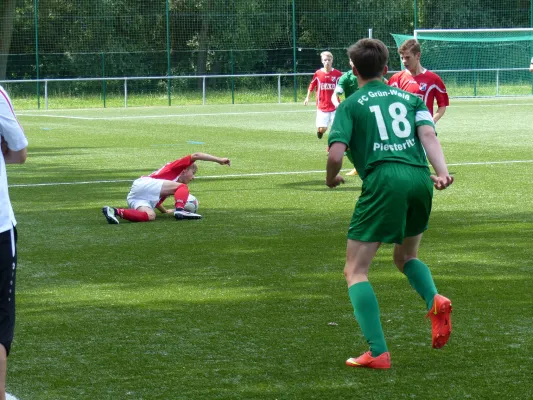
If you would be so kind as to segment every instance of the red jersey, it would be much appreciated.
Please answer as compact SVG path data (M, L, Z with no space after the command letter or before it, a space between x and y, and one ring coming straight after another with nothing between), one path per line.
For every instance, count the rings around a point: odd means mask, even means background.
M424 68L423 72L413 77L408 70L404 70L395 74L389 79L388 84L390 85L414 94L422 99L425 103L431 114L433 116L435 98L439 107L449 106L449 100L444 83L438 75Z
M337 82L342 75L340 71L333 69L330 72L326 72L322 69L316 71L308 88L308 90L311 92L317 88L316 102L318 110L325 112L332 112L336 109L333 103L331 102L331 98L334 92Z
M190 154L180 159L168 163L158 170L152 173L148 176L155 179L160 179L165 180L176 181L183 170L193 164Z

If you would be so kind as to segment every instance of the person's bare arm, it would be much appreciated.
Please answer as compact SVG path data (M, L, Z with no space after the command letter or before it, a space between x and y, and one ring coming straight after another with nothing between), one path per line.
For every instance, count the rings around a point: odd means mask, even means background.
M431 175L434 185L437 190L442 190L453 184L454 178L450 176L448 171L441 145L436 135L433 127L429 125L425 125L417 127L417 133L422 144L426 152L427 157L436 172L436 175Z
M209 154L203 153L194 153L191 155L191 159L193 162L198 161L206 161L215 162L221 165L226 165L230 166L231 162L229 158L222 158L214 156Z
M331 101L335 107L336 109L340 104L340 102L338 97L340 93L339 93L336 91L334 91L333 95L332 93Z
M311 91L309 90L308 89L306 97L304 101L304 105L307 106L310 98Z
M444 107L438 107L436 112L433 117L434 123L437 123L438 119L439 121L445 113L446 111L446 106L442 106Z
M1 145L1 150L6 164L21 164L25 163L27 156L27 148L24 148L18 151L14 151L8 148L7 142L2 138Z
M344 182L344 178L338 174L341 170L344 153L346 150L346 144L339 142L334 142L330 147L328 155L326 175L326 185L331 188L333 188L339 185Z
M173 214L174 212L174 210L170 210L165 208L162 204L156 206L156 209L162 213L163 214Z

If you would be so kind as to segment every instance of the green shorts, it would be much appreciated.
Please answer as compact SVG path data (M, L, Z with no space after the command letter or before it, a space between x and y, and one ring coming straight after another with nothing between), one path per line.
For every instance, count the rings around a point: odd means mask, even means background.
M424 232L427 228L432 205L433 187L428 168L418 167L400 163L389 162L378 165L364 180L361 194L357 202L348 232L349 239L367 242L377 242L402 244L405 237L415 236Z

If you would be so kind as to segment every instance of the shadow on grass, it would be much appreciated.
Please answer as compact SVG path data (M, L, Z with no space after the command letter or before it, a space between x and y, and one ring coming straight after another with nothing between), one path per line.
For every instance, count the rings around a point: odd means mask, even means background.
M317 191L357 191L361 191L361 182L358 178L358 181L354 184L351 180L347 179L348 184L341 185L333 189L331 189L325 185L325 179L312 179L314 180L303 181L299 181L283 183L279 184L279 186L285 188L294 190Z

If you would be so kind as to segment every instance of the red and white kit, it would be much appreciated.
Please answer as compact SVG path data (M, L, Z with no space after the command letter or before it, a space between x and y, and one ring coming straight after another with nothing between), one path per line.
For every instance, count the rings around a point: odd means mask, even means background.
M419 74L414 76L407 70L402 71L395 74L389 79L388 84L416 95L424 101L432 116L433 115L435 98L436 99L438 107L445 107L449 106L449 100L445 85L440 77L436 74L426 69L425 69Z

